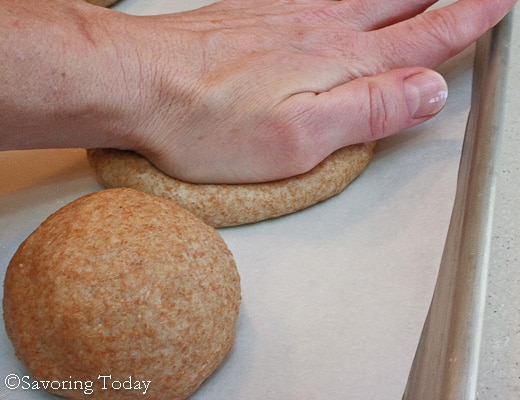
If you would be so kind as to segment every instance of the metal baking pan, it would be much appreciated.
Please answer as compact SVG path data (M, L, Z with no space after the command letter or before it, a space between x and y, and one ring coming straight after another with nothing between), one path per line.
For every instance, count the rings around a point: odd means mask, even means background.
M409 377L403 400L474 400L477 396L478 371L490 258L496 179L497 153L503 130L503 112L513 17L511 13L477 42L474 66L471 109L467 125L460 164L455 202L433 297Z

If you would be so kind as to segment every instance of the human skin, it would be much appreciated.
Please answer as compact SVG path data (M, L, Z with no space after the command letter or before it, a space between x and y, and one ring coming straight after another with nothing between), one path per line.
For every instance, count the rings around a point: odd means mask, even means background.
M338 148L360 142L376 140L423 122L440 112L446 101L447 82L432 69L463 50L497 22L513 7L517 0L458 0L443 8L427 11L436 0L224 0L196 10L159 16L133 16L76 0L0 0L0 150L71 147L112 147L137 151L166 173L185 181L211 183L237 183L271 181L306 172Z

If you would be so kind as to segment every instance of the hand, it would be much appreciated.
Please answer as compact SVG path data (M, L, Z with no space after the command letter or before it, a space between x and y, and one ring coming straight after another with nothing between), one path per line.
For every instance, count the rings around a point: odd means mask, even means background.
M368 0L225 0L198 10L172 15L136 18L134 34L129 43L143 42L139 48L144 91L136 126L138 138L136 149L167 173L185 180L199 182L252 182L273 180L305 172L338 148L355 143L378 139L425 121L440 111L446 101L447 87L442 77L428 68L435 67L465 48L501 19L516 2L512 0L460 0L441 9L423 12L436 1Z
M197 10L169 15L136 17L88 4L82 0L0 0L0 37L0 47L0 149L56 147L116 147L138 151L169 175L192 182L230 183L271 181L306 172L338 148L351 144L379 139L425 121L440 112L448 95L445 80L431 69L461 51L497 22L513 7L517 0L460 0L434 11L426 11L436 0L225 0Z

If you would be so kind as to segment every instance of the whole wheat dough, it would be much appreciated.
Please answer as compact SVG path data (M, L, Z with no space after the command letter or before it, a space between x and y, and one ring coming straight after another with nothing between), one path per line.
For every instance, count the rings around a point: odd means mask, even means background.
M107 187L128 187L167 198L187 209L213 227L222 227L246 224L277 217L303 209L338 194L362 172L371 160L376 142L370 142L351 146L338 150L309 172L298 176L273 182L253 184L222 185L208 184L195 184L184 182L166 175L156 168L147 160L134 152L111 149L92 149L87 151L89 161L96 172L101 183Z
M223 360L233 344L240 300L239 276L232 256L218 232L170 201L129 189L112 189L99 192L80 198L59 210L40 225L21 245L10 262L5 279L3 306L6 331L14 346L17 355L30 371L33 380L93 382L92 393L87 393L80 388L70 389L68 383L48 387L48 391L67 398L118 399L122 398L183 399L192 394ZM138 390L104 390L100 374L120 383L129 380L151 381L144 397L144 382Z

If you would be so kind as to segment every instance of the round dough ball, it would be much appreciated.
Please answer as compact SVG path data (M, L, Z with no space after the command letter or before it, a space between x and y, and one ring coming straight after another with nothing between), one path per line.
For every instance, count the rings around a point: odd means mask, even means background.
M232 255L218 232L170 201L129 189L103 190L78 199L54 213L21 244L9 265L5 279L3 307L6 331L14 346L17 355L30 371L33 379L56 381L48 391L67 398L85 398L85 393L76 382L92 382L93 393L87 396L94 399L143 398L146 381L151 381L146 392L148 398L170 400L187 398L217 368L233 345L240 300L239 276ZM127 389L130 380L134 389Z
M87 0L87 2L96 5L106 7L108 7L114 4L120 0Z
M187 209L212 227L223 227L246 224L277 217L301 210L340 193L367 167L374 153L375 141L346 147L335 152L309 172L290 178L272 182L252 184L223 185L207 184L194 184L181 181L166 175L156 168L147 160L134 152L111 149L91 149L87 151L88 159L103 185L110 188L119 187L128 187L167 198Z

